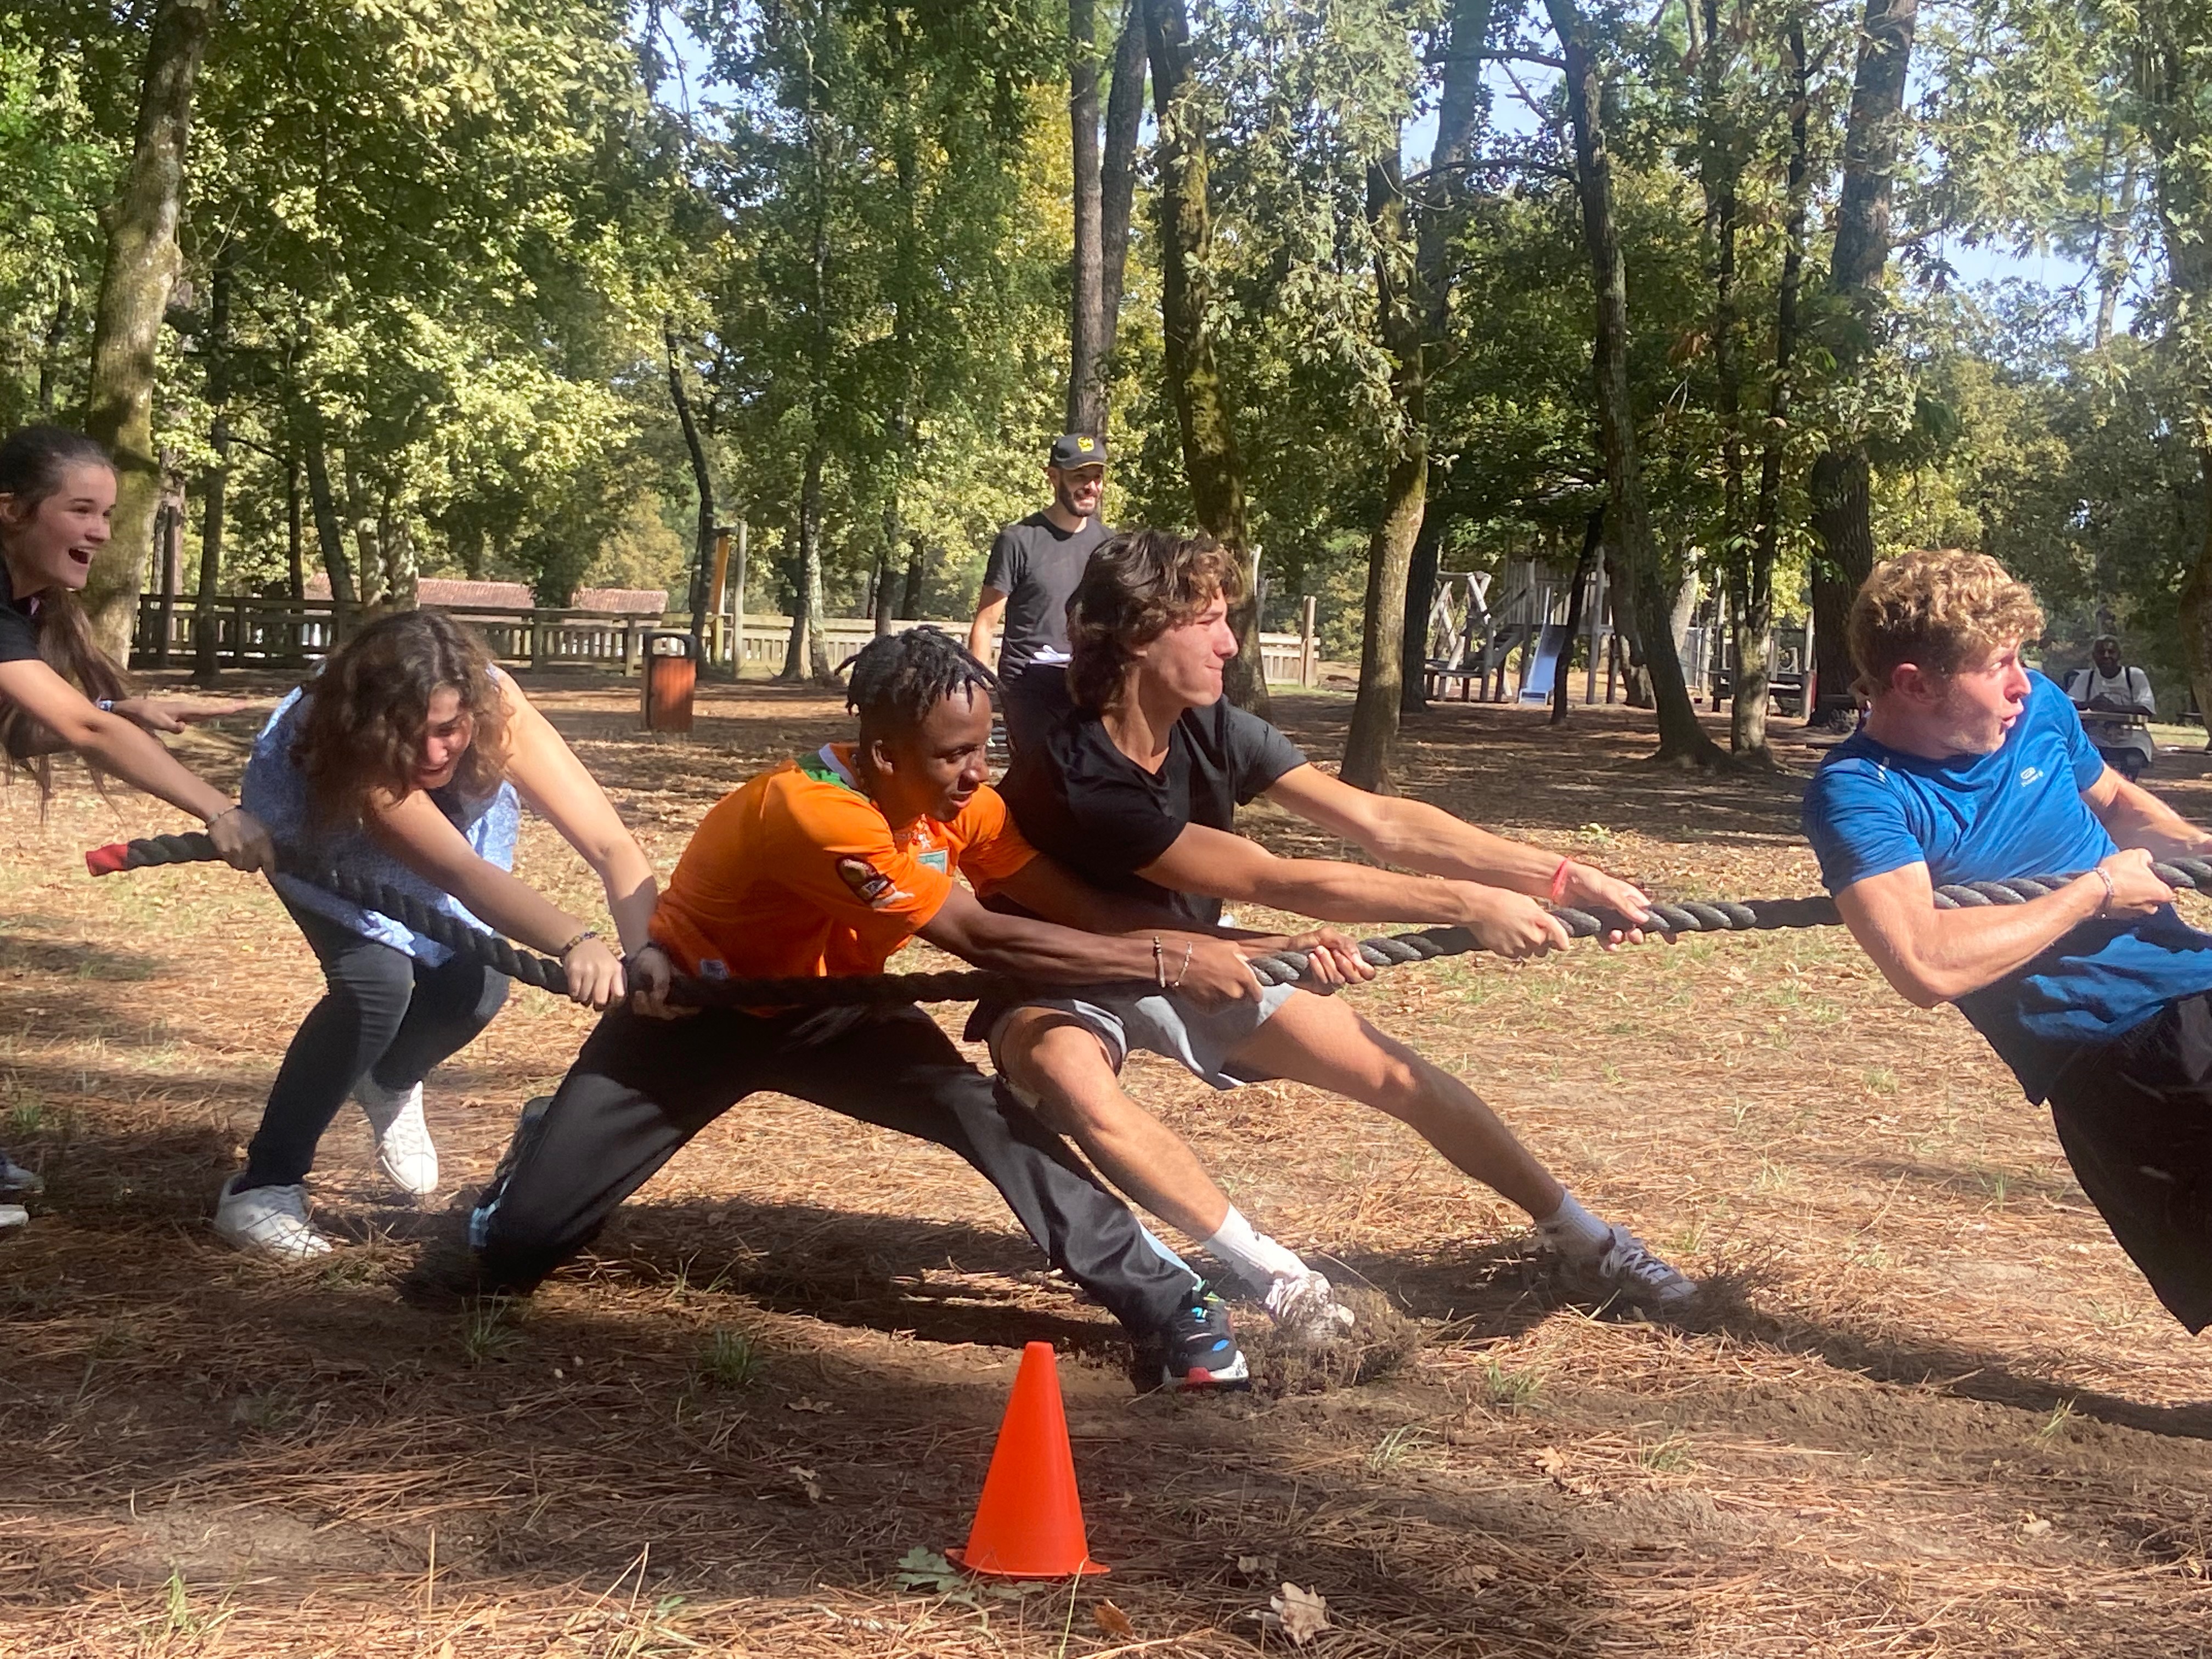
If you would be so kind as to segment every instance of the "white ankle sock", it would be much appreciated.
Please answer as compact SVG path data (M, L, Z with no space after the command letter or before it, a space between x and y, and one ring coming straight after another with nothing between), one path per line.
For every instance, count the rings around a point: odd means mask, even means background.
M1233 1205L1218 1231L1203 1243L1209 1252L1241 1270L1253 1285L1263 1291L1279 1278L1301 1276L1308 1270L1300 1257L1266 1235L1257 1233Z
M1566 1253L1585 1256L1602 1248L1611 1237L1608 1224L1586 1210L1571 1193L1564 1192L1559 1206L1548 1216L1535 1218L1536 1230L1547 1243Z

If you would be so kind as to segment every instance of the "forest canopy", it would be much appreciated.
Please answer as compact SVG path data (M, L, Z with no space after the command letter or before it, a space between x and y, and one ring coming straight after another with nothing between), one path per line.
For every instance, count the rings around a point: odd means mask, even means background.
M2069 663L2106 627L2160 680L2212 697L2212 577L2204 483L2212 441L2212 14L2191 0L935 0L913 6L830 0L0 0L0 421L80 421L115 441L143 488L120 512L107 625L153 580L155 520L177 515L186 592L283 594L316 574L364 603L434 574L520 580L553 605L583 585L664 586L681 610L714 525L745 521L754 550L748 607L793 615L965 615L994 527L1042 503L1045 445L1071 423L1112 433L1109 520L1203 526L1256 561L1271 627L1316 600L1328 655L1364 662L1354 770L1386 777L1407 629L1422 635L1434 574L1601 557L1613 574L1671 746L1704 741L1668 721L1669 621L1692 602L1741 637L1847 595L1870 561L1909 545L1983 546L2033 581L2052 617L2046 657ZM791 672L825 671L818 638L794 646ZM1734 736L1761 750L1764 700Z

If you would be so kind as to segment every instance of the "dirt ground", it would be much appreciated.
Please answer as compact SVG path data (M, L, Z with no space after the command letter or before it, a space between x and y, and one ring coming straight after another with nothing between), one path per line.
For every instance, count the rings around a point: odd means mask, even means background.
M1397 1372L1354 1387L1195 1400L1132 1395L1109 1319L1049 1277L985 1185L950 1156L779 1098L734 1110L638 1196L588 1261L525 1306L434 1313L404 1305L394 1285L492 1167L519 1104L558 1079L587 1024L569 1005L525 991L428 1093L448 1185L419 1211L380 1188L357 1115L327 1137L314 1188L323 1220L352 1243L325 1263L287 1272L225 1250L205 1220L318 976L266 888L213 866L88 879L77 855L91 844L180 825L164 807L70 781L45 817L20 783L0 804L0 1142L47 1179L29 1228L0 1238L0 1655L1218 1655L1290 1650L1258 1617L1286 1580L1326 1596L1331 1627L1304 1650L1334 1656L2202 1653L2211 1609L2212 1413L2197 1346L2159 1309L2072 1182L2050 1128L1956 1013L1905 1006L1835 930L1729 938L1510 967L1478 957L1394 972L1353 994L1368 1017L1470 1079L1581 1195L1717 1285L1706 1310L1681 1328L1599 1316L1565 1299L1532 1255L1523 1219L1387 1120L1280 1085L1219 1096L1142 1059L1134 1086L1196 1143L1255 1221L1419 1321L1424 1345ZM1809 749L1783 744L1796 775L1705 782L1639 764L1647 739L1626 712L1583 712L1563 735L1521 711L1443 705L1408 729L1408 790L1680 897L1802 893L1816 881L1794 826ZM842 729L827 699L756 686L708 691L690 742L640 738L630 689L562 682L542 699L665 870L707 805L757 766ZM1093 1552L1112 1575L1012 1595L938 1575L930 1556L963 1540L1021 1342L1058 1344ZM568 849L531 824L522 872L582 906L595 886ZM1319 757L1340 752L1347 700L1282 698L1280 720ZM2212 811L2203 757L2172 754L2152 780L2200 817ZM191 740L211 775L234 777L252 720ZM1316 845L1263 809L1249 827L1282 848Z

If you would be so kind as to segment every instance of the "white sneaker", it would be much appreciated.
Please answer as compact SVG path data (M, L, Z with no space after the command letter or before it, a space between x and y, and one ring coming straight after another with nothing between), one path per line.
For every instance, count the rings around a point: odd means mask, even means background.
M44 1192L44 1179L36 1173L15 1164L5 1152L0 1152L0 1193L10 1194L37 1194Z
M1263 1304L1277 1328L1295 1340L1314 1341L1340 1334L1354 1322L1353 1312L1334 1299L1332 1285L1323 1274L1310 1270L1301 1275L1277 1278L1272 1282Z
M1568 1267L1578 1277L1605 1293L1622 1296L1634 1304L1660 1310L1679 1310L1696 1297L1698 1286L1691 1279L1653 1253L1643 1241L1624 1226L1612 1224L1604 1243L1588 1255L1579 1250L1566 1257Z
M305 1185L262 1187L242 1192L233 1191L240 1176L234 1174L223 1186L212 1225L218 1237L242 1250L289 1261L305 1261L332 1252L335 1245L307 1223Z
M379 1167L395 1185L410 1195L424 1196L436 1191L440 1177L439 1158L423 1115L422 1085L418 1083L404 1094L388 1091L365 1074L355 1091L376 1138Z
M28 1210L18 1205L0 1205L0 1231L26 1226L30 1218Z

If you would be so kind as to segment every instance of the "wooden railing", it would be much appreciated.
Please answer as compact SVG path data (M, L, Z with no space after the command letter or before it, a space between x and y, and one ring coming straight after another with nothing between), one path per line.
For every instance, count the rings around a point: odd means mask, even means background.
M635 673L644 634L653 630L689 631L689 616L675 613L659 617L555 608L448 607L450 614L477 629L501 664L533 668L588 667ZM219 667L299 668L322 659L336 634L336 607L330 600L237 597L219 599L209 612ZM789 617L752 614L738 622L730 617L710 617L703 642L708 661L764 678L783 667L792 625ZM132 667L185 666L195 661L197 600L179 596L167 613L167 649L164 653L164 608L158 596L142 598L132 649ZM1301 634L1265 633L1261 635L1262 670L1271 684L1310 686L1319 682L1318 643L1310 629ZM875 635L872 619L830 618L822 626L832 666L857 653ZM965 639L966 621L939 621L933 624ZM890 624L895 633L922 623L901 619Z

